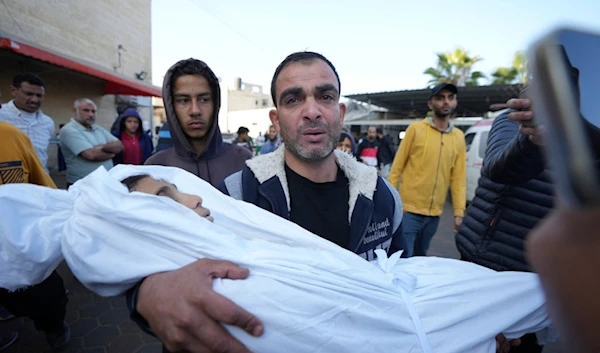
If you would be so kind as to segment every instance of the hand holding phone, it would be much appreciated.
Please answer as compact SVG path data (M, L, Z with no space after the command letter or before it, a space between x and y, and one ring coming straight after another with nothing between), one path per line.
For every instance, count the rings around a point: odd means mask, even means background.
M600 208L600 119L598 113L600 109L600 100L596 98L600 90L600 63L597 59L600 54L600 35L569 29L560 29L549 34L536 43L528 52L528 61L535 80L531 81L531 97L535 104L533 108L537 120L542 121L546 129L543 136L550 142L545 144L554 173L553 179L560 204L569 209L574 210L585 208Z
M543 130L541 126L538 126L534 118L534 114L532 108L532 101L527 95L527 87L521 91L518 99L510 99L507 103L507 107L515 111L509 114L508 118L513 121L519 123L520 127L519 133L528 135L530 140L537 145L542 145L542 138Z

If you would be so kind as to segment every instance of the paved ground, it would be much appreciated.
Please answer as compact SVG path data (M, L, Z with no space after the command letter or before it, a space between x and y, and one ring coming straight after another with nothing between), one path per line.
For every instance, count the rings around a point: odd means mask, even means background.
M93 294L76 281L66 265L62 264L58 270L64 281L66 287L69 291L69 301L66 321L70 325L72 340L65 353L161 353L161 346L157 340L141 331L128 317L128 312L123 298L104 298ZM35 331L30 321L21 318L6 322L0 322L0 330L10 329L18 331L20 335L19 340L4 352L8 353L47 353L53 351L47 346L43 334ZM430 255L454 258L459 258L454 242L452 209L448 205L440 222L439 230L431 244ZM544 353L558 353L563 352L557 344L545 348ZM57 175L53 175L58 187L64 187L64 177Z

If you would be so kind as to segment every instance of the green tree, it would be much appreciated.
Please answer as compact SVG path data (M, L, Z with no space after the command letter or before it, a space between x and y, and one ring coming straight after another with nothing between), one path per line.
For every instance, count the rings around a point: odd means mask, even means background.
M486 77L481 71L473 71L473 66L484 59L478 56L470 56L467 51L457 47L455 50L443 53L437 53L438 59L436 67L429 67L423 73L432 77L427 84L431 86L445 82L452 83L458 86L478 86L478 80Z
M492 84L495 85L502 85L520 83L524 83L528 81L527 66L526 57L524 52L520 51L514 55L511 67L501 67L491 74L493 79Z

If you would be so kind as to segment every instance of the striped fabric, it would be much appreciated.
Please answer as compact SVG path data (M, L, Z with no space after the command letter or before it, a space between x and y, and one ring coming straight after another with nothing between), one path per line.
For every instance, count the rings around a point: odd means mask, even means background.
M10 162L6 162L0 163L0 184L21 183L25 183L24 174L24 170L22 165L22 161L14 161Z
M12 100L9 103L3 104L0 110L0 121L9 123L17 127L25 133L29 137L42 164L47 172L48 150L50 139L54 137L55 129L54 121L40 110L36 111L34 120L29 118L15 106Z

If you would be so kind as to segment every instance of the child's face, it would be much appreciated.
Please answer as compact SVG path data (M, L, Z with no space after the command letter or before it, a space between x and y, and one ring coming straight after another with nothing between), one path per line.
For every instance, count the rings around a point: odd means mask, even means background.
M207 208L202 207L202 198L196 195L182 193L177 190L176 186L163 180L156 180L150 177L143 178L135 186L132 191L136 191L149 194L168 197L192 210L202 217L206 218L212 222L214 220Z
M337 144L337 149L349 154L353 153L352 152L352 145L350 139L347 137L345 137L345 139Z

